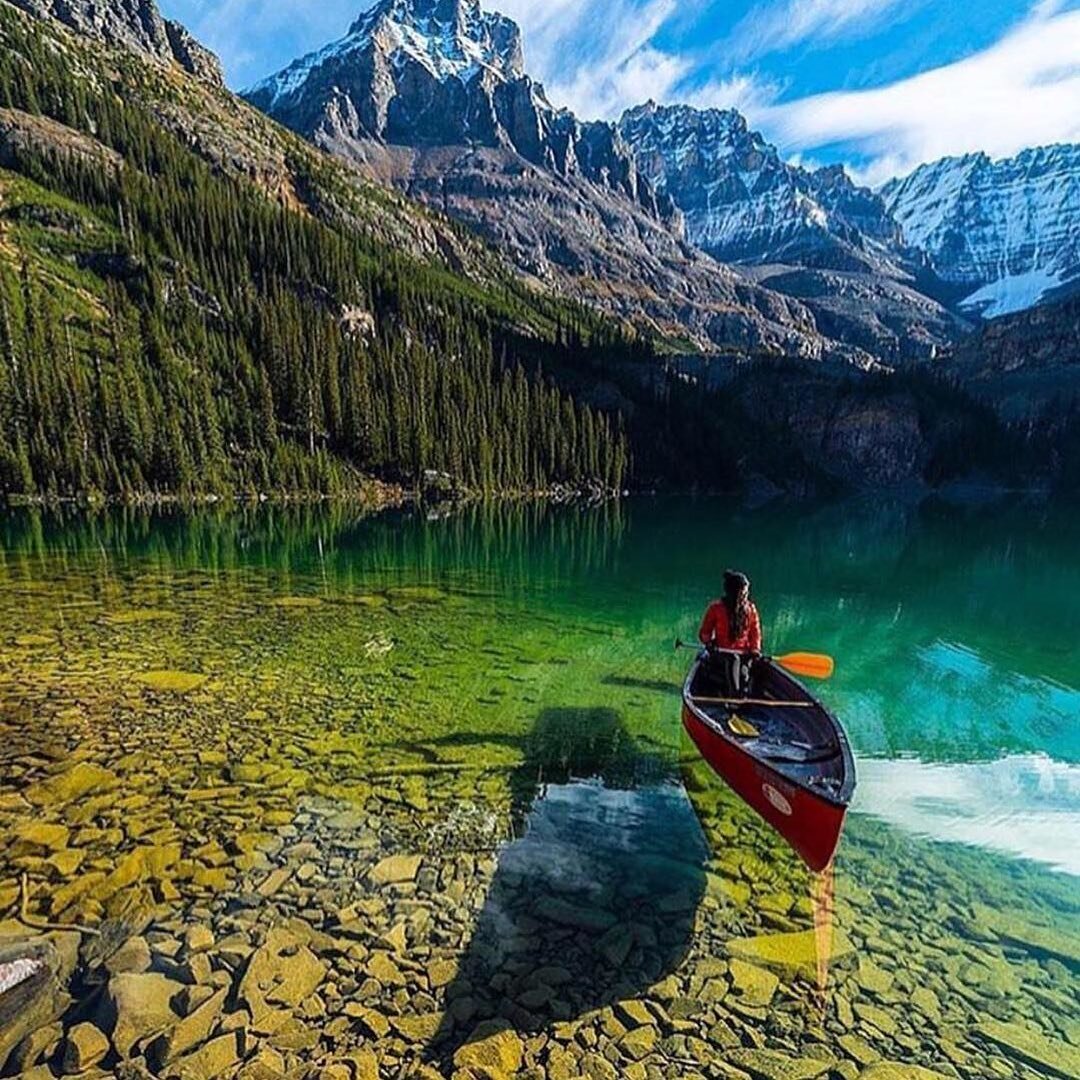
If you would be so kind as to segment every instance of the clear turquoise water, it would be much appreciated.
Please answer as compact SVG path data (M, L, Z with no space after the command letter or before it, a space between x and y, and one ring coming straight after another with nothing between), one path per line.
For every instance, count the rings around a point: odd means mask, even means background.
M859 971L841 966L836 1000L876 1002L901 1019L899 1032L884 1032L843 1004L826 1032L811 1018L772 1027L766 1044L790 1055L828 1043L848 1029L877 1040L888 1059L943 1066L965 1077L1032 1076L1030 1061L976 1030L987 1017L1034 1024L1059 1047L1080 1042L1068 977L1080 949L1080 512L1028 503L963 506L872 501L743 510L715 500L643 499L599 507L474 507L433 517L411 511L361 519L340 508L69 516L15 510L0 516L0 830L17 826L21 793L42 775L85 757L111 769L136 793L136 829L107 835L123 849L175 818L199 844L228 843L246 816L324 841L305 799L362 807L386 852L460 850L460 964L446 1001L526 969L566 964L574 983L510 1017L524 1039L626 996L648 996L673 972L696 994L732 940L810 926L808 875L781 843L702 768L680 728L679 690L688 659L672 642L691 637L727 566L752 576L770 651L827 651L838 661L835 679L816 688L845 724L858 758L859 788L837 863L837 924L855 942ZM45 913L64 882L29 855L0 866L0 917L15 910L14 872L30 868L33 908ZM271 796L234 787L236 762L258 760L288 773ZM912 1029L906 1001L914 985L934 986L941 1011ZM627 963L618 979L573 949L590 934ZM147 689L142 677L158 670L205 677L191 693ZM207 913L206 885L180 876L174 906ZM74 913L90 921L123 907L117 896L85 897ZM226 858L221 903L253 886ZM809 994L805 973L780 981L785 1008ZM446 1012L435 1037L459 1047L466 1032ZM221 785L226 802L184 803L185 792ZM699 1036L734 1064L710 1014ZM752 1004L727 1015L732 1026L766 1016ZM1021 945L999 932L1004 918L1027 927ZM91 850L92 865L107 869L118 851ZM298 910L309 919L326 896L313 893ZM896 977L883 991L862 964ZM1048 929L1058 936L1051 950L1030 941ZM445 1002L422 991L425 1010Z

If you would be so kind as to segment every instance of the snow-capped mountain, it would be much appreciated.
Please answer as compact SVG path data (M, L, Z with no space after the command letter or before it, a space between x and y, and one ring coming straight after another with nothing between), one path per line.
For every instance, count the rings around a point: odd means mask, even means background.
M269 106L288 108L288 99L301 91L315 70L326 65L345 67L373 45L396 65L408 60L422 66L435 80L442 81L452 77L466 82L486 71L506 81L524 75L520 32L516 24L499 14L482 12L477 0L435 0L421 5L402 0L392 0L362 14L342 39L292 63L289 67L252 87L248 96L270 95Z
M619 130L634 152L640 170L660 194L670 196L683 215L688 240L720 260L741 265L757 281L808 304L823 332L892 361L932 356L955 335L957 327L949 313L922 290L923 260L919 253L904 249L900 228L879 195L855 184L840 165L812 171L788 163L737 111L658 105L652 101L623 113Z
M900 230L887 211L883 200L868 189L857 187L839 166L813 172L784 162L777 151L735 110L699 109L688 106L661 106L651 102L625 112L619 123L620 131L635 153L641 170L658 191L669 194L684 214L688 239L715 256L729 262L792 262L846 271L880 263L900 241Z
M1080 286L1080 145L1065 144L1025 150L1013 158L995 161L982 153L944 159L922 166L905 178L892 181L881 190L888 207L903 228L906 240L926 250L938 275L954 287L961 308L988 318L1019 311Z
M245 92L248 101L336 155L482 232L530 275L649 328L692 339L703 347L815 357L838 354L864 364L873 362L863 351L823 340L806 305L748 280L684 242L681 217L670 199L642 177L633 153L615 124L579 120L571 111L554 107L524 68L520 31L508 17L484 12L477 0L382 0L358 19L343 38L305 57Z
M552 107L541 86L525 74L520 29L510 18L481 10L479 0L384 0L358 18L345 37L301 59L247 91L244 96L259 108L330 149L349 152L368 139L388 145L425 146L459 145L511 149L532 163L564 176L578 175L627 195L660 220L670 218L671 203L657 200L651 187L641 183L631 155L610 124L579 122L570 112Z

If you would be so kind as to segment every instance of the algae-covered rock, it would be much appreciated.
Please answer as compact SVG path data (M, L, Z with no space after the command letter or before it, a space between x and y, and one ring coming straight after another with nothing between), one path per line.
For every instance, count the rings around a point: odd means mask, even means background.
M110 1048L109 1039L93 1023L83 1022L70 1029L64 1041L62 1052L62 1067L65 1074L80 1073L86 1072L105 1058Z
M151 950L145 938L141 936L136 936L128 940L107 959L105 965L110 974L131 973L141 973L149 970L152 962Z
M117 782L117 776L109 769L84 761L76 764L66 771L34 784L23 793L24 798L35 806L61 805L74 800L111 789Z
M859 1074L859 1080L951 1080L940 1073L918 1065L883 1061L874 1064Z
M20 821L12 828L7 854L12 857L33 852L53 852L66 848L70 832L66 826L35 821Z
M104 616L104 622L114 626L125 626L166 621L179 618L179 613L166 610L145 608L110 612Z
M860 1020L871 1025L878 1030L887 1035L895 1035L897 1030L897 1022L892 1013L880 1007L861 1002L855 1002L853 1006L855 1014Z
M177 1060L165 1068L161 1075L168 1080L214 1080L227 1074L240 1059L240 1045L238 1032L230 1032L212 1039L191 1053Z
M559 925L590 932L604 933L612 928L617 922L617 918L612 912L600 907L587 907L574 904L560 897L544 895L535 904L533 909L536 914Z
M507 1080L515 1075L522 1065L524 1046L521 1038L501 1021L487 1021L473 1030L468 1039L454 1054L453 1063L457 1069L463 1069L478 1080Z
M1040 1032L1022 1024L988 1020L978 1025L975 1030L980 1036L1005 1049L1023 1061L1056 1075L1072 1080L1080 1075L1080 1047L1069 1044L1059 1039L1049 1038Z
M779 985L779 980L775 974L756 965L734 958L729 965L734 987L744 1003L753 1006L765 1006L770 1003Z
M620 1038L618 1044L621 1050L634 1061L640 1061L655 1049L659 1039L659 1034L655 1026L640 1026L632 1029Z
M104 897L138 882L162 879L179 860L181 855L181 845L176 843L157 845L142 845L122 856L113 871L94 894L100 897Z
M157 973L119 973L110 979L99 1019L103 1028L111 1033L112 1043L118 1055L123 1058L129 1057L138 1044L171 1029L179 1019L171 1004L183 988L182 984Z
M147 688L156 692L183 695L189 693L202 686L208 681L208 676L195 673L173 670L156 670L142 673L136 676L136 681Z
M406 978L387 952L377 951L371 955L366 968L368 974L384 986L406 986Z
M176 1024L171 1031L161 1037L155 1045L154 1050L157 1061L162 1065L166 1065L183 1055L206 1040L222 1013L228 992L228 988L221 988Z
M299 943L296 937L287 930L275 927L268 935L266 941L250 958L238 991L238 999L245 1004L253 1019L257 1020L277 1006L296 1007L318 988L328 973L327 965L316 957L308 947Z
M726 948L731 954L742 959L776 968L790 974L813 974L816 970L818 959L817 939L813 930L764 935L727 941ZM827 949L825 959L832 963L854 953L854 946L842 931L836 930L832 932L831 947Z
M1069 933L1050 926L1038 925L1013 912L1005 913L981 904L974 907L978 924L989 928L1004 941L1024 949L1038 956L1053 957L1075 968L1080 968L1080 933Z
M278 598L271 602L277 607L289 610L302 610L320 607L323 602L320 597L308 596L289 596Z
M392 1026L403 1038L415 1044L427 1044L439 1030L442 1020L442 1013L427 1013L419 1015L410 1015L392 1018Z
M827 1073L831 1067L832 1061L806 1057L793 1057L777 1051L762 1049L729 1050L725 1055L725 1060L748 1072L753 1076L762 1080L812 1080Z
M839 1036L837 1041L843 1050L855 1061L862 1065L867 1065L875 1063L880 1060L881 1054L863 1038L852 1032Z
M385 858L373 866L370 872L371 880L378 885L395 884L414 881L419 870L422 860L421 855L396 855Z

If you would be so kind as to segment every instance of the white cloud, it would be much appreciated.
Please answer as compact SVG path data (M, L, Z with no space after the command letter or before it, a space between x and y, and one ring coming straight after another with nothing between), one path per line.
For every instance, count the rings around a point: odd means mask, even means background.
M843 145L871 158L862 178L878 182L936 158L982 150L994 156L1009 156L1026 147L1062 141L1080 141L1080 11L1059 12L1059 3L1039 4L1026 20L992 46L968 58L880 88L854 92L831 92L760 109L756 118L787 152Z
M700 57L664 51L655 44L658 33L673 17L686 17L685 4L670 0L522 0L495 0L493 6L516 20L523 30L527 69L543 80L553 103L567 107L583 118L617 118L625 109L651 99L664 103L685 102L699 107L736 108L751 116L778 96L779 86L741 72L703 81Z
M701 108L736 109L745 115L751 122L755 122L779 96L782 88L779 84L765 80L755 75L736 74L726 78L709 81L697 89L682 91L677 88L674 95L675 100Z
M723 48L729 57L739 62L784 50L806 41L825 42L856 31L863 32L881 24L902 2L909 6L909 0L779 0L773 3L752 8L734 28Z
M158 0L162 9L169 17L178 19L222 58L232 86L245 86L307 52L341 36L352 22L373 0L324 0L316 5L306 0Z
M527 68L543 80L552 102L571 108L583 117L615 117L626 107L652 97L665 100L692 69L691 59L664 52L651 43L660 29L676 12L677 0L494 0L492 6L518 21L523 31Z

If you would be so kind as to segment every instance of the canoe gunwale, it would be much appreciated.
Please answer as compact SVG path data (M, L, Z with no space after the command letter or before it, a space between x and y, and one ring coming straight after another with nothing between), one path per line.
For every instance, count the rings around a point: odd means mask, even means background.
M846 810L853 796L856 782L854 759L847 736L838 720L802 683L785 672L781 672L806 700L830 725L838 746L837 752L821 760L841 759L844 779L839 790L831 793L790 775L767 758L754 753L740 740L736 738L720 723L697 706L691 689L707 653L703 649L696 657L684 682L682 694L684 707L698 720L742 755L813 797L831 805ZM773 661L763 657L758 663L767 663L779 670ZM743 655L731 650L715 650L733 655Z

